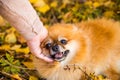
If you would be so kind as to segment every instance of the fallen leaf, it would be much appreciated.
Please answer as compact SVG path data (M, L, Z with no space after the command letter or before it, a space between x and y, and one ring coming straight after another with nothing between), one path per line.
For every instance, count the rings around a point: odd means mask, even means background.
M31 4L33 4L37 2L39 0L29 0Z
M57 6L57 1L55 1L51 3L50 6L54 8L58 7Z
M22 45L17 45L17 44L13 46L12 45L11 50L15 50L20 48L21 46Z
M91 1L87 1L86 0L85 5L92 6L93 2Z
M112 18L114 16L114 12L112 11L106 11L105 13L104 11L104 15L103 13L104 17L108 18Z
M5 36L5 42L8 43L16 43L17 40L15 34L13 32L8 34Z
M28 68L34 69L34 64L31 62L23 62L24 65Z
M100 3L96 2L94 2L93 5L94 8L96 8L100 6Z
M13 33L17 30L13 27L12 27L8 29L7 28L6 33L9 33L7 34L12 33Z
M63 0L63 4L69 4L70 2L70 0Z
M38 80L38 78L34 76L30 76L29 79L30 80Z
M0 45L0 49L3 50L9 50L10 49L10 45L6 44L1 46Z
M43 1L45 0L38 0L33 4L35 8L36 7L42 7L46 5L47 4Z
M0 26L3 26L1 27L5 26L6 23L4 19L0 16Z
M24 48L19 48L14 50L18 53L23 53L28 54L30 52L28 47Z
M26 43L26 41L20 34L16 34L16 35L18 42L22 43Z
M38 7L35 9L42 13L46 13L49 9L50 11L50 8L47 4L41 7Z
M21 77L17 74L15 74L11 76L17 80L22 80L22 78L19 78Z

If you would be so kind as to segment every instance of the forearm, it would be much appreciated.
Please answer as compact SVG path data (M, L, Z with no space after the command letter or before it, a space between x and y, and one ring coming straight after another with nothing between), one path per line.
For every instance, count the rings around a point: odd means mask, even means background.
M32 6L31 5L28 0L0 0L0 13L9 23L10 21L10 24L16 28L20 34L22 34L25 39L28 40L32 39L32 38L41 32L41 31L43 27L43 25L39 19L39 18L36 13Z

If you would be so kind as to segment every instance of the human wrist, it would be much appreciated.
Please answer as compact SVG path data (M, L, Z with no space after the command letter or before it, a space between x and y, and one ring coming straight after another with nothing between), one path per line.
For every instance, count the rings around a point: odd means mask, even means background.
M36 12L31 5L28 0L22 0L24 1L20 0L15 0L17 1L9 0L1 0L0 5L0 14L9 22L10 22L11 25L16 28L16 29L26 40L30 40L35 36L41 33L40 32L40 31L43 27L43 25L41 21L40 21L38 16Z
M29 29L25 31L21 32L21 33L26 40L30 40L37 36L44 36L42 35L47 34L47 30L46 29L43 25L41 21L37 20L33 22L35 23L34 24L29 26Z
M48 33L47 29L45 27L41 27L39 31L36 35L29 37L25 40L27 40L27 42L32 42L37 41L41 42L42 41L47 37Z

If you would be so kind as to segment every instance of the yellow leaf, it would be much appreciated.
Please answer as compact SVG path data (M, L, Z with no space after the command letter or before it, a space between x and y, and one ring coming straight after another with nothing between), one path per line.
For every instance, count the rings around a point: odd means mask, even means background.
M3 41L4 39L5 33L3 32L1 34L0 32L0 37Z
M9 50L10 49L10 45L6 45L8 44L0 46L0 49Z
M97 78L97 80L109 80L111 79L104 78L103 75L98 75Z
M28 68L34 69L34 64L31 62L23 62L24 65Z
M20 35L16 34L16 35L18 42L22 43L26 43L26 40Z
M38 78L34 76L30 76L29 79L30 80L38 80Z
M104 5L110 7L114 7L115 5L116 4L112 1L109 0L105 2Z
M39 0L29 0L31 4L32 3L33 4L37 2Z
M113 17L114 16L114 12L112 11L108 11L104 12L104 17L109 18Z
M13 27L11 27L11 28L6 30L7 33L13 33L17 30Z
M60 9L60 10L65 8L66 6L66 4L62 4L59 9Z
M17 40L15 34L14 33L10 33L6 35L5 40L6 43L16 43Z
M30 52L28 47L24 48L19 48L14 51L19 52L27 54Z
M15 46L11 47L11 50L15 50L20 48L22 46L20 45L13 45Z
M50 27L47 25L45 25L45 28L48 29Z
M41 7L36 8L36 10L37 10L42 13L45 13L50 10L50 8L47 4Z
M100 3L96 2L94 2L93 5L94 9L95 8L100 6Z
M70 2L70 0L63 0L63 4L69 4Z
M50 6L54 8L57 7L57 1L55 1L51 3Z
M68 13L64 14L63 19L65 20L69 19L72 15L72 13L70 12L66 12Z
M22 80L18 74L15 74L11 76L17 80Z
M98 78L99 80L103 80L104 79L102 75L98 75Z
M43 1L45 0L37 0L33 5L36 7L42 7L46 5L47 4Z
M85 4L89 6L92 6L93 2L92 4L92 1L86 1Z
M0 26L4 26L5 25L5 21L0 15Z

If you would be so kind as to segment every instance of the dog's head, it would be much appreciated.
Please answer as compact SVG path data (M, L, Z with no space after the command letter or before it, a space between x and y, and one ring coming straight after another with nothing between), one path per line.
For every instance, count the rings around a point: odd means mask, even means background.
M46 55L57 61L61 62L67 60L65 61L70 61L70 59L74 56L77 51L79 47L79 43L78 39L79 41L78 33L80 33L76 30L78 30L74 25L68 24L57 24L53 26L48 29L48 36L43 42L41 46L43 50L43 54L44 52L45 54Z

